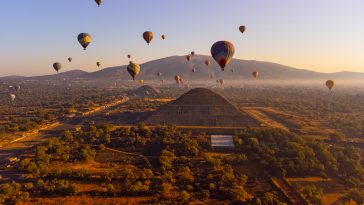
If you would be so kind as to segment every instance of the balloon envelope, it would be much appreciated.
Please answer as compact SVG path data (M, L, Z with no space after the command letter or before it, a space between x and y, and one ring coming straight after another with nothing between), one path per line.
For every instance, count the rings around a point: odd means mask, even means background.
M246 26L243 25L239 27L240 32L243 33L246 31Z
M95 1L99 7L103 2L105 0L95 0Z
M140 65L132 62L130 62L127 68L128 73L130 74L133 79L134 81L135 79L135 78L140 72Z
M329 81L326 81L326 85L329 89L331 91L335 85L335 81L331 80L327 80Z
M90 34L86 33L80 33L78 36L78 41L84 49L85 50L92 41L92 38Z
M211 48L211 52L212 56L219 65L220 66L222 71L224 71L224 69L230 62L233 57L235 50L234 46L231 42L225 41L220 41L215 43L214 43L212 47Z
M57 62L53 64L53 67L58 73L60 69L61 71L62 66L61 63Z
M144 39L148 44L149 45L151 41L152 41L154 37L154 33L150 31L147 31L143 33L143 37Z

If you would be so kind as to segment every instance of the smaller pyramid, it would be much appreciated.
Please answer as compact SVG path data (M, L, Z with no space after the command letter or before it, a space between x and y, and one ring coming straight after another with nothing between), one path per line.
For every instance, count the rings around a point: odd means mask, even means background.
M241 111L220 95L206 88L196 88L184 94L177 99L163 106L153 114L146 121L147 124L156 125L160 124L161 125L173 124L179 126L199 126L222 127L236 127L259 126L257 121Z
M151 97L158 97L160 95L161 91L153 87L148 85L145 85L138 88L128 92L128 95L133 96L142 97L140 98Z

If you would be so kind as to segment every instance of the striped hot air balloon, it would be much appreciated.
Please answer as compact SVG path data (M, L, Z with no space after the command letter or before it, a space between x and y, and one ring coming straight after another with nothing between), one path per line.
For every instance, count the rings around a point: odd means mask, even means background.
M229 64L234 55L235 51L234 45L230 42L226 41L221 41L214 43L211 49L211 52L212 56L219 65L220 66L222 71L224 71L225 67Z

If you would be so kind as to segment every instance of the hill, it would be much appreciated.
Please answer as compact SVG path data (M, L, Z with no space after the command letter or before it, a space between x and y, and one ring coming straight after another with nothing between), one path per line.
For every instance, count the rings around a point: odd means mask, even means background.
M243 113L223 97L206 88L196 88L182 95L178 99L163 106L153 114L146 121L146 123L155 125L159 124L164 125L169 124L173 124L181 126L202 126L225 127L235 127L258 126L259 124L245 113Z
M303 69L299 69L270 62L257 61L253 60L245 60L233 59L224 72L221 72L219 67L210 56L199 55L195 55L189 63L184 56L172 56L148 62L141 65L141 73L137 78L147 80L159 80L163 79L168 80L172 80L176 74L187 80L191 80L195 81L200 80L209 80L211 75L215 78L234 79L252 79L251 73L254 71L259 71L260 79L277 80L310 79L364 79L364 73L352 72L324 73L317 72ZM29 79L44 79L49 80L62 78L73 79L97 79L102 80L121 79L130 80L130 77L126 70L126 65L114 67L106 68L99 71L89 73L79 70L75 70L53 75L40 76L27 78L18 76L1 77L0 80ZM207 67L204 63L206 59L211 61L211 65ZM161 77L156 76L158 72L162 73ZM197 72L191 72L194 67Z

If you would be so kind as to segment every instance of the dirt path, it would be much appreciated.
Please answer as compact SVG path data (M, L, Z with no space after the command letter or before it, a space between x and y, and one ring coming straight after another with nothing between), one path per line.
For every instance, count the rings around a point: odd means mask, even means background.
M251 117L255 119L261 123L265 125L270 127L283 129L285 130L289 130L287 127L280 123L272 119L265 114L259 111L260 110L252 109L243 109L244 113L245 112Z

